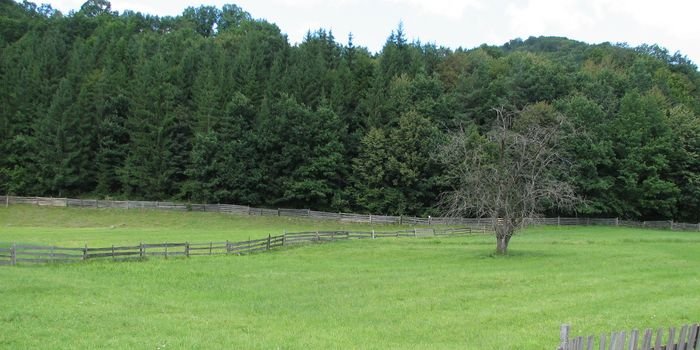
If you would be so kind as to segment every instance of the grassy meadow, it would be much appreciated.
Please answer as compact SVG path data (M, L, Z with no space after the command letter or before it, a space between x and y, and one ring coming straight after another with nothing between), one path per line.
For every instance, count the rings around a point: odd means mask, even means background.
M134 209L98 209L39 207L23 205L0 208L0 242L42 243L69 247L96 246L135 244L142 242L158 243L167 241L172 242L180 242L239 241L266 237L270 234L277 235L287 232L298 232L314 230L345 229L366 230L397 230L403 228L394 225L343 224L335 221L317 221L306 218L244 216L216 213L192 212L180 212Z
M445 238L360 240L294 247L245 256L222 256L122 262L101 261L74 264L0 267L0 348L90 349L95 348L126 349L323 349L332 348L393 349L553 349L557 345L560 323L571 323L573 335L586 335L634 328L675 326L700 320L700 233L644 230L606 227L532 228L513 238L509 257L493 257L494 239L488 236ZM370 227L299 219L243 217L209 213L179 213L14 206L0 209L0 240L67 245L129 243L140 241L242 239L287 231L332 228L361 229Z

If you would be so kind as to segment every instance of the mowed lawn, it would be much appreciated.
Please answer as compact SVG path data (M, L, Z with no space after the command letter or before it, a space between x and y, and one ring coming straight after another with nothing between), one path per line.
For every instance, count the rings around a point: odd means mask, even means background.
M0 267L0 348L17 349L33 348L188 349L316 349L339 348L378 349L555 349L561 323L571 323L574 336L635 328L676 326L700 320L700 233L593 227L572 228L532 228L512 240L510 257L493 257L493 238L485 236L446 238L361 240L295 247L245 256L223 256L171 259L152 258L142 262L90 262L66 265ZM175 240L238 235L245 238L276 231L314 226L342 228L340 224L224 216L216 214L184 213L163 220L163 213L11 207L0 209L0 241L46 242L66 244L87 241L108 243L110 238L134 242L155 237ZM110 230L111 222L127 224ZM81 237L71 240L70 231Z

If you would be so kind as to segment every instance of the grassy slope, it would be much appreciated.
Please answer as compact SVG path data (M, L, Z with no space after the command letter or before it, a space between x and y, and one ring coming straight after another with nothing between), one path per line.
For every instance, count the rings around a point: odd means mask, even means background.
M277 235L285 232L296 232L327 229L380 230L398 230L399 226L380 225L374 227L362 224L343 224L333 221L317 221L301 218L240 216L216 213L186 212L175 212L147 210L101 209L64 208L23 206L0 207L0 242L44 243L63 246L80 247L87 243L91 246L104 246L112 244L136 244L141 241L146 242L200 242L232 240L237 241L266 237L268 234Z
M0 348L295 348L390 348L543 349L556 347L559 324L571 322L575 334L601 333L616 329L667 326L700 320L700 234L608 228L531 229L513 240L511 257L492 258L493 240L489 237L426 239L388 239L307 246L242 257L226 256L125 263L100 262L58 266L30 266L0 269ZM78 222L105 225L101 215L122 217L127 226L140 222L145 233L158 234L163 230L184 235L201 231L225 231L228 226L207 215L179 218L183 231L174 230L172 225L151 227L147 218L128 219L126 213L66 210L66 223L56 213L53 219L41 209L41 226L54 226L51 230L36 228L37 241L58 233L68 241L69 230L61 228ZM1 240L20 225L23 239L32 239L31 209L22 209L28 219L0 210ZM287 226L288 221L252 221L248 225ZM267 232L267 227L251 227L260 232ZM106 231L94 233L101 240Z

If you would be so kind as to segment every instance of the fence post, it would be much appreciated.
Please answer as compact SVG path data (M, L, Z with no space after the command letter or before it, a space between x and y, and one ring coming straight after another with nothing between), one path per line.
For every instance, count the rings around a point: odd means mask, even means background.
M372 224L372 214L369 214L369 223Z
M266 250L270 250L271 240L271 236L269 233L268 236Z
M11 265L16 265L16 243L13 243L10 251L11 261Z
M88 247L87 243L84 245L83 254L82 260L84 260L84 261L88 259Z
M401 214L399 217L399 225L402 225L403 223L403 217Z
M111 250L113 260L115 260L115 251L114 246L112 243Z
M168 243L166 242L164 242L164 247L165 249L164 254L166 260L168 256Z
M558 216L557 219L557 226L559 227L561 225L560 216Z
M226 252L227 256L229 253L230 255L231 247L229 240L227 240L226 243Z
M6 208L10 207L9 206L9 193L7 193L6 196Z
M615 220L615 226L619 226L619 217L616 217Z
M673 230L674 230L674 221L672 220L670 220L670 229Z
M320 241L319 231L317 229L316 234L316 241Z
M560 334L560 345L557 350L564 350L566 347L568 343L569 332L570 326L567 324L563 324L561 325Z
M145 248L142 242L140 242L139 250L139 254L140 258L143 258L145 255Z
M190 255L189 254L190 247L189 242L186 242L185 245L185 256L189 258Z
M428 219L428 225L431 226L432 224L432 218L429 214Z
M285 246L286 244L286 228L283 232L283 234L282 245Z
M212 255L212 251L213 243L214 242L210 241L209 254L210 255Z
M280 212L280 208L278 208L277 211L277 215L278 217L281 216Z
M414 228L414 238L418 237L417 236L417 230L415 226Z
M375 239L375 231L376 230L372 229L372 234L371 238L374 239Z

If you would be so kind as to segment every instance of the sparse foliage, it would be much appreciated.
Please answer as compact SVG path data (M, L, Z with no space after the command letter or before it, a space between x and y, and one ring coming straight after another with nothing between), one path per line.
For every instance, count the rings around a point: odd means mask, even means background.
M570 208L578 200L571 185L559 179L557 175L564 171L567 164L560 151L559 147L567 121L562 115L554 113L549 105L538 104L521 111L511 112L501 108L495 108L496 120L492 130L482 136L475 128L468 128L452 134L449 143L442 149L441 158L446 165L454 189L443 194L442 204L447 213L452 216L471 215L490 218L497 240L497 253L506 254L510 238L546 207Z

